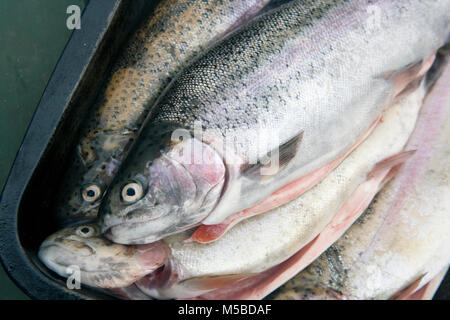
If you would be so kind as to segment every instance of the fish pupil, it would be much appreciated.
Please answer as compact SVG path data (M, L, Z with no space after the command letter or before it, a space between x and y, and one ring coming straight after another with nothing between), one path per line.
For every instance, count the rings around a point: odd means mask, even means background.
M128 196L134 196L136 193L134 189L132 188L128 188L126 193L127 193Z
M95 196L95 192L92 190L88 190L87 192L87 196L90 197L94 197Z
M89 232L89 228L85 227L86 228L82 228L81 231L81 232L85 234Z

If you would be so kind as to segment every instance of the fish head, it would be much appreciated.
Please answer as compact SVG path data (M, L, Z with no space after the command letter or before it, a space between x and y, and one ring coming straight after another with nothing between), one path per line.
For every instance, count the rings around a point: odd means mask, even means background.
M100 223L105 236L117 243L130 244L141 244L153 242L196 225L210 213L218 201L225 181L225 166L223 160L215 150L207 144L189 136L181 141L170 143L164 150L151 154L151 148L147 150L138 149L122 168L101 205L99 213Z
M57 196L55 209L57 218L59 223L64 226L96 218L98 212L98 208L107 189L117 172L121 163L122 155L131 145L134 139L134 132L124 131L126 132L99 132L94 135L83 138L81 143L77 146L77 150L61 184L61 190Z
M112 263L110 261L102 266L101 261L108 257L113 250L121 256L125 251L119 246L102 237L98 226L94 224L86 224L77 226L65 228L47 237L41 245L38 254L39 259L50 269L63 277L68 277L72 275L75 270L79 270L82 274L89 274L93 275L97 274L101 271L104 273L111 272ZM117 255L114 259L119 260Z
M170 253L168 247L162 242L141 246L126 246L112 242L102 236L97 224L84 224L77 226L65 228L51 235L41 244L38 254L39 259L50 269L59 275L66 278L79 275L81 283L95 287L108 288L123 287L152 272L164 264Z

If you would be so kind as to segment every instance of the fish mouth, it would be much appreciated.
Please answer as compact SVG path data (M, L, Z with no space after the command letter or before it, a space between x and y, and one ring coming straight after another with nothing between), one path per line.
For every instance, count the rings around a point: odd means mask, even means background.
M110 240L116 243L126 245L134 245L147 244L155 242L161 239L159 238L161 237L147 235L149 236L142 236L134 238L129 237L125 238L119 238L114 234L118 233L114 231L114 227L109 229L105 232L105 237Z
M104 227L102 231L103 233L110 229L118 226L129 225L145 224L146 223L158 220L159 219L166 215L168 213L162 213L161 215L147 219L139 219L141 218L130 219L126 221L121 221L121 219L117 219L118 221L112 223Z
M48 268L52 271L63 277L67 277L68 273L68 267L73 264L62 263L61 257L74 255L74 251L68 247L59 243L55 242L45 241L40 247L38 252L38 256L40 260Z
M40 260L50 270L63 278L66 278L72 275L75 270L74 268L79 268L80 276L82 273L82 283L90 286L97 287L97 283L98 279L105 279L106 283L103 283L102 288L108 288L121 287L122 283L116 284L116 281L121 279L114 276L114 272L109 269L91 270L84 268L82 263L77 264L77 261L67 262L63 258L61 262L61 256L65 253L73 256L74 251L62 244L53 242L49 242L44 244L40 247L38 255ZM126 282L123 286L129 285ZM92 249L92 247L88 246Z
M80 254L79 250L75 250L66 245L53 241L46 241L40 246L38 254L42 262L49 268L62 276L66 276L66 268L73 266L77 266L79 267L76 261L61 263L61 258L65 254L70 257L70 256L87 257L91 256L96 253L95 248L90 245L84 243L80 241L67 239L64 241L67 241L79 244L80 242L83 246L83 249L87 249L89 252L89 254ZM97 274L109 274L111 270L89 270L81 268L82 273Z
M156 242L164 238L184 231L189 230L201 225L201 222L193 224L179 225L168 227L164 224L164 220L160 220L160 229L158 226L157 218L153 218L145 221L135 222L130 227L130 223L122 223L109 228L105 231L104 236L112 242L127 245L143 245ZM146 228L149 224L152 226L151 230L146 230Z
M74 244L79 246L81 244L83 249L86 249L90 252L87 254L82 254L77 250L72 249L70 246L54 241L48 241L48 240L43 242L39 249L39 252L47 252L53 248L55 248L60 252L65 252L71 255L76 255L84 257L90 256L96 254L96 249L90 245L86 243L77 240L71 239L65 239L64 242L74 243Z
M156 241L160 239L157 235L151 235L151 231L144 235L133 237L131 232L127 232L128 230L138 228L145 228L145 226L157 221L167 215L169 213L162 213L161 215L143 220L138 218L125 221L118 221L115 223L105 227L102 232L107 239L116 243L123 244L145 244ZM127 235L123 238L123 236L121 231L125 231L122 233Z

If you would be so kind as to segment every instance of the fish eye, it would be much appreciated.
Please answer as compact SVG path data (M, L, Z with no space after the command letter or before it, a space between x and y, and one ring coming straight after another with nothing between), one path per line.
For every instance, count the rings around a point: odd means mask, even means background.
M76 231L77 234L82 237L89 237L95 234L95 229L93 227L89 226L81 226L77 228Z
M95 184L91 184L84 187L83 187L81 192L83 200L87 202L91 203L95 201L99 198L101 194L101 190L99 186Z
M123 187L121 192L122 200L127 203L132 203L137 201L143 197L144 191L142 186L140 182L132 181Z

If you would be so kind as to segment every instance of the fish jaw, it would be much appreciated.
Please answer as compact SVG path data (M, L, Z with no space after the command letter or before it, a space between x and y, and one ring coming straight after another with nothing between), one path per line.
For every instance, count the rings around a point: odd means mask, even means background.
M131 204L124 201L124 191L129 184L114 186L105 200L105 204L100 211L100 221L102 230L109 239L115 242L125 244L143 244L153 242L196 225L208 215L219 200L226 176L225 164L219 154L210 146L194 138L186 138L170 147L166 152L162 152L159 157L144 167L142 172L129 174L125 170L124 175L133 175L143 177L142 198Z
M61 230L50 236L41 244L38 254L39 259L50 269L66 279L78 271L81 283L90 286L100 288L119 288L127 286L158 268L165 263L170 253L169 248L161 242L140 246L125 246L113 243L101 236L99 227L94 224L88 224L75 227L71 227ZM83 233L86 229L88 233Z

